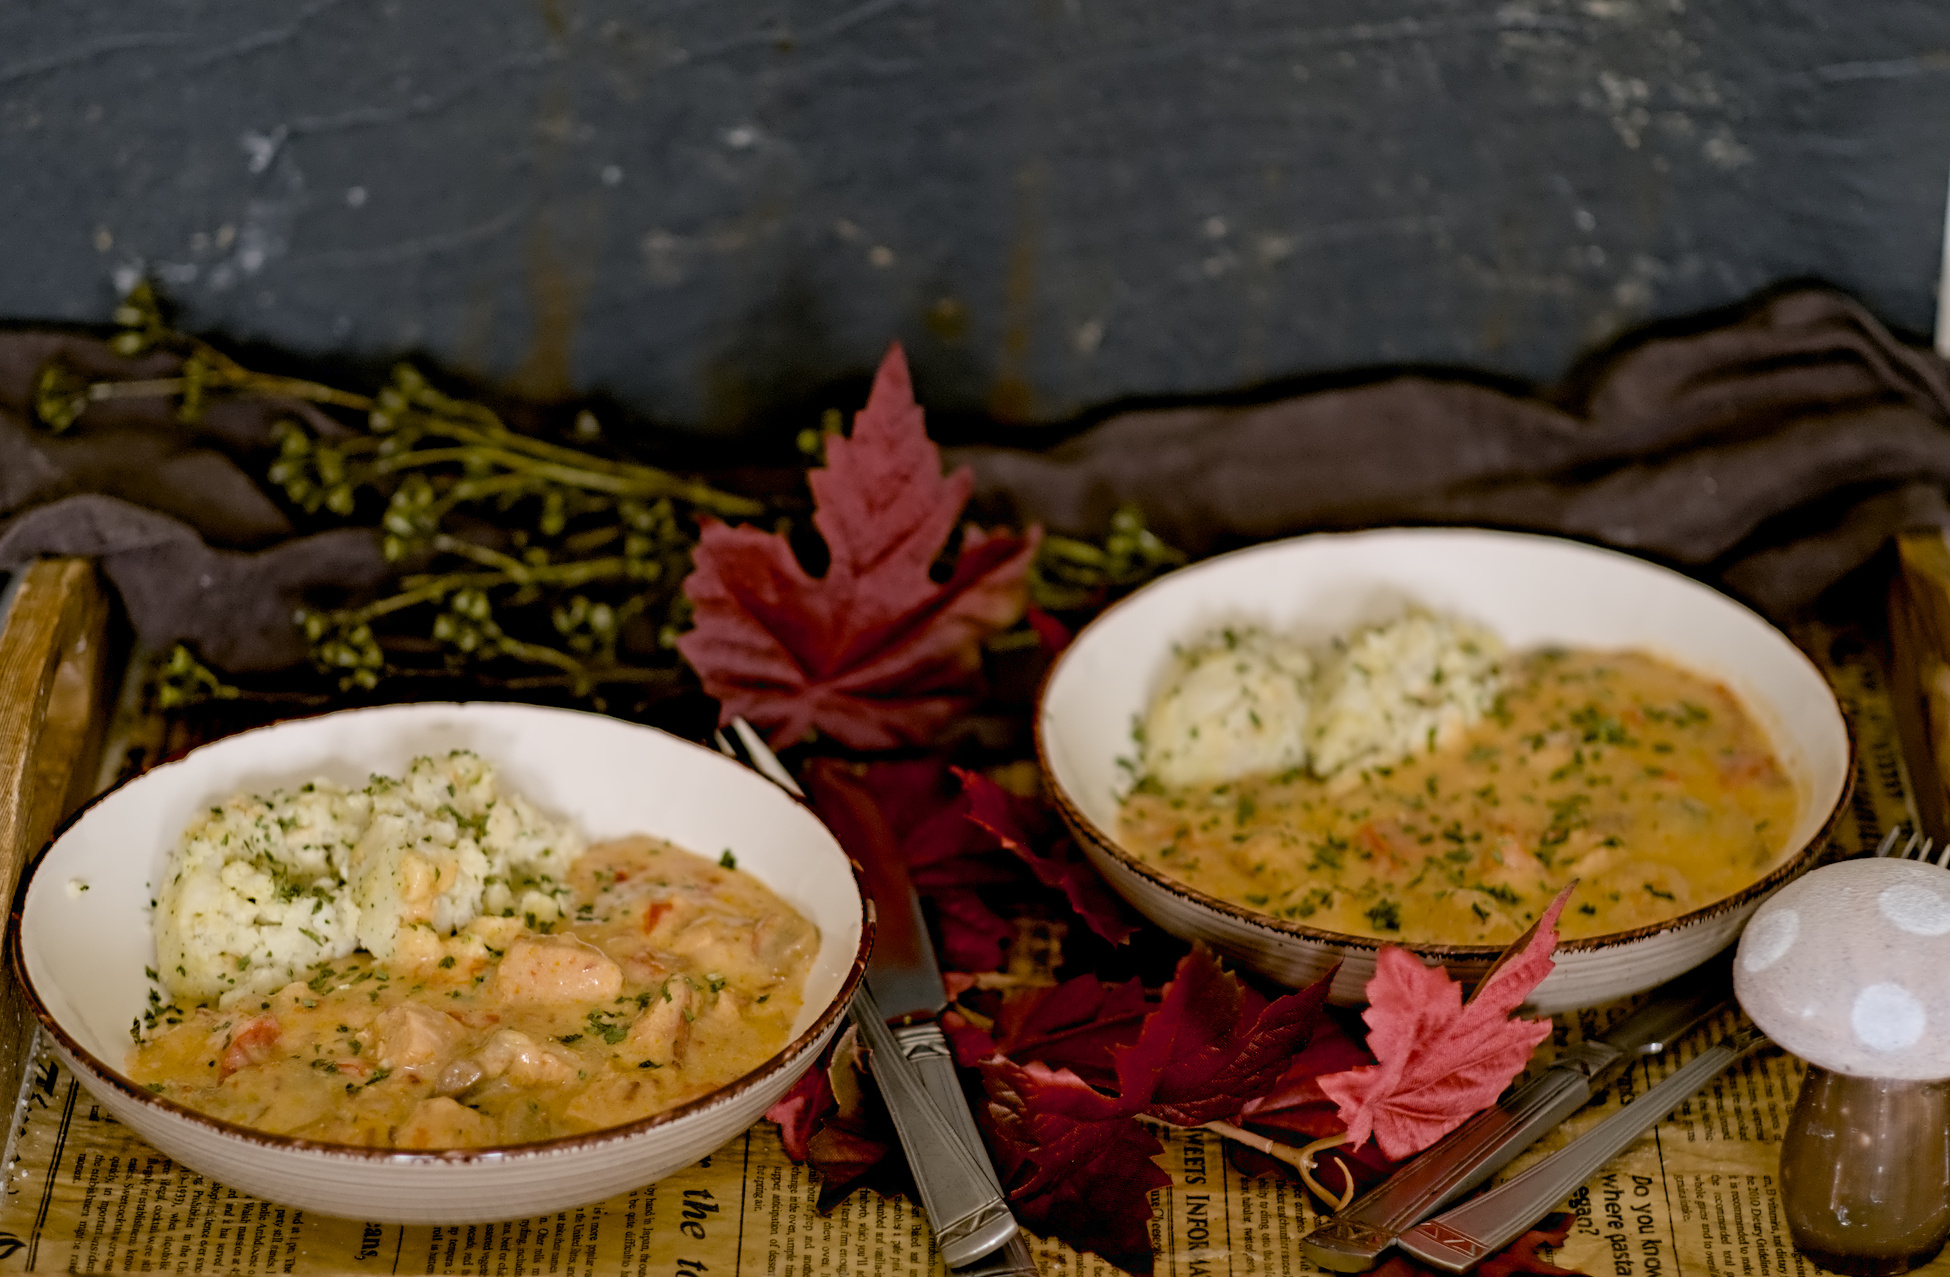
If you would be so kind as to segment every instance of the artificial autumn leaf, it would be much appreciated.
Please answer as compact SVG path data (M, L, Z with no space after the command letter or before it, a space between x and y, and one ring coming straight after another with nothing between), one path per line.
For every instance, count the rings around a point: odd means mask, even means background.
M1159 1006L1147 1017L1137 1042L1117 1054L1117 1071L1122 1093L1128 1097L1148 1086L1145 1113L1176 1125L1193 1126L1238 1115L1244 1106L1278 1081L1292 1057L1304 1048L1319 1023L1334 970L1306 988L1269 1002L1222 969L1210 949L1199 943L1181 960Z
M1095 932L1121 938L1132 930L1126 914L1086 862L1065 859L1059 846L1046 856L1036 851L1022 826L1053 823L983 776L953 770L934 758L855 765L831 758L815 758L807 765L805 781L815 809L852 853L864 860L894 850L905 862L914 891L932 908L940 935L939 960L950 970L993 971L1003 964L1003 947L1015 930L983 897L987 891L1024 901L1046 882L1072 908L1090 910L1082 916ZM984 795L988 817L1011 832L1008 844L971 818L975 794Z
M778 1125L784 1151L795 1161L811 1164L819 1172L821 1190L816 1209L827 1211L858 1187L873 1187L884 1193L903 1191L909 1181L884 1106L868 1098L871 1086L859 1061L857 1039L850 1026L815 1066L763 1114Z
M1320 1090L1320 1078L1374 1061L1361 1041L1344 1030L1339 1014L1323 1014L1306 1048L1293 1058L1272 1088L1244 1106L1235 1122L1267 1138L1287 1137L1282 1141L1295 1147L1345 1134L1336 1104ZM1356 1151L1343 1145L1316 1154L1313 1178L1337 1199L1351 1187L1358 1193L1388 1177L1395 1165L1371 1142ZM1248 1177L1269 1174L1292 1176L1292 1164L1236 1142L1227 1144L1227 1156L1235 1168Z
M778 1100L766 1110L764 1117L780 1127L781 1140L787 1155L797 1162L805 1162L809 1157L808 1140L835 1108L836 1103L825 1068L816 1063Z
M1324 1015L1305 1049L1292 1058L1274 1086L1241 1108L1240 1124L1286 1131L1311 1141L1345 1130L1334 1103L1320 1087L1321 1078L1375 1062L1363 1044L1347 1033L1335 1015Z
M990 1100L983 1123L1009 1165L1004 1184L1022 1222L1080 1249L1092 1249L1133 1272L1150 1272L1148 1190L1168 1182L1148 1159L1159 1147L1136 1119L1139 1113L1184 1126L1236 1115L1261 1090L1278 1082L1290 1056L1301 1050L1319 1017L1333 974L1303 991L1268 1001L1224 971L1210 951L1199 944L1183 959L1160 1001L1146 1012L1134 1035L1122 1045L1100 1042L1119 1090L1109 1095L1068 1069L996 1055L980 1063ZM1049 1053L1060 1038L1030 1031L1039 1010L1046 1025L1074 1027L1077 1016L1091 1006L1120 1020L1114 1035L1126 1034L1133 993L1126 987L1100 985L1096 992L1074 980L1030 1006L1021 1017L1019 1050Z
M870 1187L885 1195L911 1191L911 1179L891 1121L861 1054L857 1035L850 1025L837 1040L824 1072L833 1104L829 1112L805 1140L806 1159L821 1175L817 1210L828 1211L858 1187Z
M1151 1004L1140 981L1134 979L1113 986L1087 974L1050 987L1014 990L1004 997L991 1032L983 1032L954 1010L942 1019L959 1062L969 1066L998 1053L1020 1063L1037 1062L1053 1068L1067 1069L1096 1086L1116 1088L1115 1050L1135 1043Z
M1554 1212L1500 1253L1482 1262L1476 1270L1478 1277L1515 1277L1518 1273L1537 1277L1584 1277L1579 1271L1552 1265L1538 1253L1544 1249L1554 1250L1563 1246L1577 1218L1569 1212Z
M1044 651L1048 656L1053 657L1063 651L1072 640L1074 636L1067 625L1038 606L1031 604L1026 611L1026 619L1031 629L1035 632Z
M824 757L810 760L803 779L816 811L853 855L863 860L892 853L905 861L913 889L933 909L942 942L937 956L949 969L992 970L1002 965L1002 945L1013 933L1013 927L981 900L974 888L1021 881L1020 872L994 858L973 855L982 834L966 820L966 807L959 785L944 763L934 758L855 765Z
M827 465L808 476L815 503L814 524L826 542L831 562L824 577L810 577L783 536L705 518L684 590L695 610L695 626L677 645L721 707L723 722L739 714L766 730L775 748L795 743L815 729L852 748L880 749L925 743L977 699L983 639L1015 622L1024 613L1026 571L1041 534L1034 528L1021 537L969 527L947 582L929 576L971 494L973 478L966 468L943 477L939 451L927 437L901 347L890 346L850 438L834 437L827 443Z
M1439 968L1425 967L1417 957L1393 945L1382 948L1366 991L1370 1004L1362 1019L1369 1025L1368 1045L1378 1063L1321 1078L1321 1090L1336 1103L1351 1145L1359 1146L1372 1135L1386 1156L1397 1161L1425 1148L1496 1098L1551 1030L1550 1020L1511 1020L1510 1015L1552 968L1558 917L1570 896L1566 887L1527 934L1509 948L1466 1004L1460 986Z
M961 889L936 889L925 896L934 906L942 934L940 960L948 967L964 971L993 971L1005 961L1005 946L1014 934L1014 928L997 914L973 891Z
M1000 1173L1018 1221L1042 1235L1056 1237L1077 1250L1094 1252L1129 1272L1149 1275L1153 1270L1149 1193L1173 1182L1154 1160L1163 1150L1156 1137L1134 1120L1118 1098L1106 1096L1067 1070L1053 1070L1036 1063L1022 1065L997 1055L981 1065L989 1101L979 1116L991 1136Z
M1136 929L1122 903L1095 869L1084 860L1067 837L1051 840L1049 855L1036 851L1024 826L1023 807L1027 804L986 777L957 768L969 803L968 818L991 834L1001 846L1016 855L1044 885L1062 890L1071 906L1094 932L1112 944L1122 944Z

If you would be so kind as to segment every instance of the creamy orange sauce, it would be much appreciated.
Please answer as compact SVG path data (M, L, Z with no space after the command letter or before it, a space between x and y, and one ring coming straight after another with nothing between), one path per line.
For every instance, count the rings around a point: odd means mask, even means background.
M1566 937L1596 935L1661 922L1725 897L1756 881L1780 861L1797 816L1799 794L1760 730L1726 688L1642 653L1550 650L1511 657L1495 712L1446 748L1328 783L1297 772L1180 790L1142 781L1120 811L1119 841L1147 864L1195 888L1249 908L1342 933L1433 943L1507 943L1521 934L1567 883L1580 882L1559 924Z
M637 1120L710 1092L761 1064L786 1044L801 1002L804 973L818 945L817 929L750 875L645 836L594 846L574 863L572 918L543 934L512 918L481 918L449 938L422 927L402 934L398 954L383 964L363 952L316 968L274 994L228 1010L161 1008L152 1033L131 1052L127 1073L154 1092L215 1117L273 1133L370 1147L433 1148L511 1144L589 1131Z

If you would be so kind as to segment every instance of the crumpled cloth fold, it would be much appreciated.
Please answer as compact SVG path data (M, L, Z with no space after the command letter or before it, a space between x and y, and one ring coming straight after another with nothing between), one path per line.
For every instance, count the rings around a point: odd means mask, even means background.
M982 505L1076 535L1099 536L1116 507L1136 503L1159 536L1195 554L1303 531L1405 523L1477 524L1563 533L1649 554L1718 582L1782 621L1794 616L1906 526L1950 526L1950 370L1932 353L1903 344L1854 301L1827 290L1797 289L1762 298L1729 324L1643 339L1591 360L1562 385L1530 398L1459 379L1407 374L1246 406L1175 407L1122 412L1051 448L970 447L950 451L950 462L973 467ZM391 576L375 531L351 527L302 536L262 482L280 416L307 415L314 429L333 429L321 414L285 401L218 398L193 426L177 422L163 399L102 400L59 437L31 423L36 373L54 355L91 377L170 377L173 356L120 359L96 338L20 329L0 334L0 569L48 553L96 556L119 591L140 639L154 649L185 641L216 668L244 672L282 669L305 659L292 611L366 596Z
M373 591L391 575L375 530L344 527L301 537L260 480L275 452L272 431L277 419L307 412L304 407L277 400L218 398L194 425L179 423L164 399L107 400L91 406L70 430L57 436L33 424L31 401L36 376L47 359L57 356L86 376L122 379L171 377L179 361L166 355L119 359L99 340L67 334L19 331L0 334L0 569L48 554L95 557L117 590L140 641L157 651L182 641L218 669L242 673L283 669L305 660L307 647L292 615L304 603L334 602Z
M992 507L1078 535L1100 530L1118 505L1137 504L1159 536L1194 553L1306 531L1404 523L1478 524L1567 534L1653 555L1719 581L1781 620L1803 608L1905 526L1950 523L1950 372L1935 354L1904 345L1854 301L1829 291L1801 289L1766 298L1729 325L1625 347L1558 391L1527 399L1464 381L1409 375L1243 407L1188 407L1124 412L1049 450L965 447L951 457L975 470L978 496Z

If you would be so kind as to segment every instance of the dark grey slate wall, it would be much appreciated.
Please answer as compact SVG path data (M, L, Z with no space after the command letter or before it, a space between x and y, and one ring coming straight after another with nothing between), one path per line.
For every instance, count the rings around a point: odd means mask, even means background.
M1228 390L1294 374L1396 361L1451 363L1540 378L1627 325L1735 300L1783 277L1826 276L1912 330L1931 325L1950 148L1950 4L1935 0L868 0L862 2L542 0L11 0L0 12L0 317L102 320L117 279L152 271L201 330L375 359L413 350L539 396L602 391L673 424L729 430L873 362L889 337L906 341L930 403L1017 420L1053 420L1116 397Z

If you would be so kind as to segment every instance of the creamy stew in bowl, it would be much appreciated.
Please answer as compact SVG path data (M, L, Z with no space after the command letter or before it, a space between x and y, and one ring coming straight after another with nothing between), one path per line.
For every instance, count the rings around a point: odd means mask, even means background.
M1642 652L1548 649L1509 656L1504 662L1502 687L1489 714L1438 746L1395 762L1322 780L1300 767L1212 784L1172 787L1147 776L1124 801L1118 829L1119 844L1162 874L1241 906L1335 932L1424 943L1505 944L1522 933L1564 885L1579 882L1559 926L1571 938L1661 923L1739 891L1780 863L1797 816L1800 792L1761 730L1727 688Z
M322 1141L406 1149L493 1146L571 1135L635 1121L708 1093L750 1071L785 1046L800 1007L805 973L819 942L817 929L750 874L639 835L593 846L572 863L569 902L559 923L532 928L524 918L482 915L448 936L421 925L403 929L386 961L363 951L315 966L278 990L219 1008L157 1004L126 1068L136 1083L192 1109L255 1129Z

